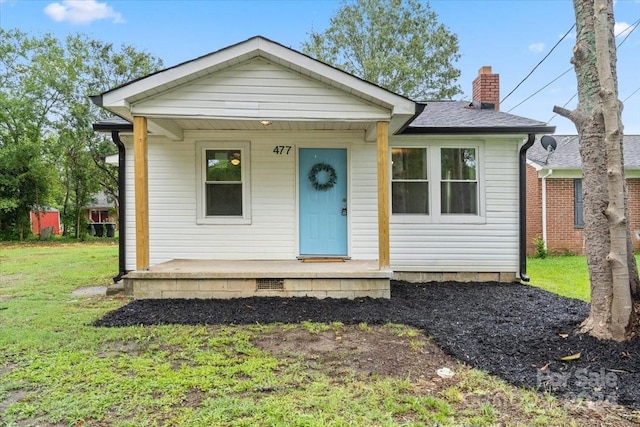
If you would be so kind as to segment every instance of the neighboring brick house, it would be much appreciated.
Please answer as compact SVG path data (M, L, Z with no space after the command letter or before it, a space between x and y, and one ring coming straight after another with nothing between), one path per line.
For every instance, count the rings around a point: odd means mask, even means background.
M538 141L527 151L527 254L535 254L534 238L541 238L546 242L547 248L551 253L584 253L582 202L582 183L581 158L579 152L578 135L554 135L557 145L556 149L549 154ZM640 135L624 135L624 144L625 174L627 180L630 223L636 250L640 248Z

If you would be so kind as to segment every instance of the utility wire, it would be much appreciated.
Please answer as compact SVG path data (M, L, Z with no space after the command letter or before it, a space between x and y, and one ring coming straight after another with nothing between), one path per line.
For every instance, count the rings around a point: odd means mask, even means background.
M535 92L513 107L509 110L506 112L509 113L516 108L533 97L559 79L569 72L573 70L573 68L569 68L557 77Z
M620 47L627 39L631 34L632 33L633 33L640 23L640 19L639 18L636 22L629 27L625 29L622 33L619 34L619 36L628 31L628 33L625 37L620 43L617 47Z
M571 68L561 74L550 82L516 105L506 112L509 113L519 106L533 97L573 69ZM617 45L616 49L620 48L631 34L635 31L640 24L640 19L638 19L629 27L624 30L621 34L627 32L627 34L623 40ZM566 102L563 106L564 107L576 97L577 93L575 93L570 100ZM636 93L640 88L638 88L630 95L622 102L624 102ZM556 113L547 123L552 122L550 121L558 115ZM516 90L514 88L507 97ZM518 86L524 82L525 78ZM557 45L557 43L554 47L554 50ZM568 34L565 34L564 38ZM529 73L528 77L532 73ZM571 31L572 27L569 31ZM502 100L506 99L506 97Z
M542 59L525 77L521 82L517 84L515 88L500 101L500 105L525 82L533 73L550 55L561 42L566 38L576 25L575 22L571 27L562 37L551 49Z
M630 95L623 100L622 103L626 102L629 98L630 98L636 93L639 91L640 91L640 87L637 88L637 89L633 91Z
M564 108L577 96L577 92L561 107ZM559 114L555 113L546 123L548 124L549 123Z

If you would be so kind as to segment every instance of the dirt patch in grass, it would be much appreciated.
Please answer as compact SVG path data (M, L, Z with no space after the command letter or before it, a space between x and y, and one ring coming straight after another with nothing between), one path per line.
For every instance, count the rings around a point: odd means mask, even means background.
M70 293L74 296L102 296L106 294L107 290L107 286L86 286L78 288Z
M436 371L444 366L454 370L458 361L448 356L430 340L420 333L416 335L410 332L396 331L388 327L376 327L363 329L358 326L349 326L315 333L304 328L280 329L260 336L253 341L257 347L282 358L294 358L302 356L308 363L317 365L336 374L346 369L368 376L389 376L410 379L427 378L437 378Z
M400 329L387 326L364 327L353 325L316 332L303 327L289 328L277 328L252 340L253 344L279 358L285 359L302 360L308 369L324 372L338 382L349 381L353 373L363 379L370 377L390 377L408 380L416 396L427 395L440 399L455 407L457 413L480 414L493 413L493 421L498 425L557 425L553 419L555 403L542 397L531 403L512 388L492 382L487 375L480 374L484 379L475 378L471 368L445 353L429 338L408 328ZM564 401L563 408L578 425L587 427L614 426L634 426L640 424L640 416L631 415L622 407L605 403L593 404L584 402ZM437 372L443 368L449 368L454 373L452 377L442 378ZM403 415L397 422L411 422L411 413Z
M0 276L0 284L4 288L8 288L12 286L17 283L19 283L23 280L25 275L22 273L15 274L4 274ZM9 295L0 294L0 302L10 299ZM1 259L0 264L1 265L3 261Z
M308 321L329 323L383 325L387 323L405 324L423 330L447 354L473 367L489 372L515 385L549 391L570 401L583 400L599 403L613 402L640 410L640 339L624 343L603 342L588 336L576 334L574 329L588 316L589 306L583 302L558 296L534 287L516 284L482 283L433 283L421 285L393 282L391 300L367 299L348 300L301 298L288 299L272 298L251 298L228 300L137 300L109 314L95 323L100 326L119 326L165 324L263 324L279 322L293 324ZM574 360L564 361L560 358L579 354Z
M133 341L127 341L121 342L111 341L103 344L99 347L98 351L97 356L101 358L107 358L121 355L138 356L142 351L141 346L137 343Z

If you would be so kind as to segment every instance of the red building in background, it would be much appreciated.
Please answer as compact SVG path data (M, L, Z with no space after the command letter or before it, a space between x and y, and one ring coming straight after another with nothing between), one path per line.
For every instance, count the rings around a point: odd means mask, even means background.
M32 231L35 235L42 235L48 232L44 229L51 227L49 234L61 234L60 215L59 211L54 208L43 208L42 210L30 212L31 227Z

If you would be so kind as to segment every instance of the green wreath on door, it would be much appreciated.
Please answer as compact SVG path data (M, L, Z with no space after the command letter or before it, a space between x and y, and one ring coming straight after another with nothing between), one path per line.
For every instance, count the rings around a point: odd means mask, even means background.
M337 174L334 168L330 165L326 163L316 163L311 169L308 175L308 178L313 187L318 191L326 191L332 188L337 182ZM318 176L321 172L326 172L328 175L328 179L326 182L322 183L318 181Z

